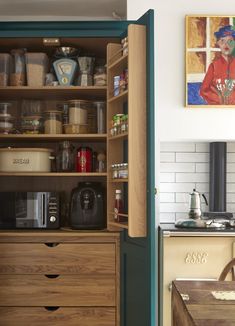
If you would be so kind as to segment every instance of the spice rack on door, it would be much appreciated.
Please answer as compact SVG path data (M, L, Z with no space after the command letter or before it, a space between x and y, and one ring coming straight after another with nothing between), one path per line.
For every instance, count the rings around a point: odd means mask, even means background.
M146 130L146 53L146 27L132 24L128 26L128 54L122 55L122 44L109 43L107 47L107 130L107 206L108 217L107 225L110 230L116 230L127 229L129 237L146 237L147 208L146 204L147 200L146 171L146 153L147 149ZM110 135L110 122L115 114L128 114L128 131L118 134ZM124 210L123 214L119 214L122 221L114 221L115 190L120 189L124 197ZM120 179L116 179L112 178L111 165L120 163L128 163L128 178ZM128 89L122 88L118 92L114 92L114 77L119 76L128 68Z

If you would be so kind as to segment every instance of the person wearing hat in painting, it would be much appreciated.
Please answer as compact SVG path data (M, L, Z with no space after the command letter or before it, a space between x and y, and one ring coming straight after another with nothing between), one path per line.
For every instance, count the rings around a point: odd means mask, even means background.
M213 61L209 66L203 81L200 89L200 93L201 97L205 100L208 105L235 105L235 59L232 55L235 45L235 31L231 25L227 25L222 27L216 32L214 34L217 40L217 44L221 51L220 56Z

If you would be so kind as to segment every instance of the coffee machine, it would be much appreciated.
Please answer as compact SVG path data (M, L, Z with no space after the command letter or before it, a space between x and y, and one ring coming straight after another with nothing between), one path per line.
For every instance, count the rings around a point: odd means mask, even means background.
M106 226L106 219L105 198L104 189L100 183L92 182L80 182L77 187L72 190L70 202L70 223L72 228L77 229L104 229Z

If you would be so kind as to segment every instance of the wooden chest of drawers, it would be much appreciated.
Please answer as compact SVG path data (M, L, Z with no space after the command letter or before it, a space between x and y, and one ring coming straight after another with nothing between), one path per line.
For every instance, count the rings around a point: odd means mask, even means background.
M70 231L50 232L21 232L0 232L0 325L8 326L53 325L58 326L62 325L103 326L119 326L119 233L82 233Z

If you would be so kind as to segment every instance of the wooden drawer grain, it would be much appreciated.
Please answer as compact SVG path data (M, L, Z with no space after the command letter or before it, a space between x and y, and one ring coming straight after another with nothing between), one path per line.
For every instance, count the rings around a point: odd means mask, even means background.
M116 264L115 266L116 252L115 243L76 243L78 244L61 243L51 247L42 243L0 243L0 274L86 274L115 274Z
M107 275L86 276L84 275L80 276L64 275L54 278L49 278L43 275L0 275L0 306L22 306L26 307L39 306L63 306L67 307L86 306L116 306L116 290L115 277Z
M43 326L41 325L51 326L115 326L115 309L107 307L108 308L83 308L85 307L77 308L69 308L61 307L57 310L53 311L49 311L42 307L32 307L28 308L20 307L0 307L0 325L9 326Z

